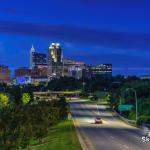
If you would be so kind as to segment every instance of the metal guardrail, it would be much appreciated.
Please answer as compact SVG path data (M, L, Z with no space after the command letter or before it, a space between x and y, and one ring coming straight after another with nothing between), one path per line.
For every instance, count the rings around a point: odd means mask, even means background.
M131 126L136 126L136 121L134 120L130 120L126 118L125 118L122 116L117 112L113 109L112 109L116 114L119 118L128 124L133 125Z
M134 120L130 120L123 117L119 114L117 115L124 121L129 124L136 125L136 121Z

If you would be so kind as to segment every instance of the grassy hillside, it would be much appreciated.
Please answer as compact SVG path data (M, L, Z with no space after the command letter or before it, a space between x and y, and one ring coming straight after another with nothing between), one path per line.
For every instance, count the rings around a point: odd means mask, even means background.
M62 122L50 129L50 130L47 137L45 138L43 143L42 144L38 144L38 142L34 142L34 144L28 149L33 150L64 150L80 150L82 149L78 140L72 121L64 121Z

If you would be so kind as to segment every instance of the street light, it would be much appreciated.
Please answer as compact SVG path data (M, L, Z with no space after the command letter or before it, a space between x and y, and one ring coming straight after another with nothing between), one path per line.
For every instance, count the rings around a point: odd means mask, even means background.
M136 104L136 122L137 124L138 116L138 106L137 93L135 89L131 88L127 88L126 91L132 90L134 92Z
M82 91L85 92L85 84L87 83L83 82L82 83L82 87L83 85L82 89L83 87Z

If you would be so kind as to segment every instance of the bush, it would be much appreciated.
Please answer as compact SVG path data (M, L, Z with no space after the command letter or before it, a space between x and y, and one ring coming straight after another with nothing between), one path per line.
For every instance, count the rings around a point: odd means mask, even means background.
M36 104L28 105L21 105L15 109L9 109L9 107L4 107L4 108L0 110L0 148L7 150L12 149L19 149L19 147L25 148L29 147L30 143L31 140L36 138L39 142L43 142L43 137L45 137L48 132L49 127L50 127L55 124L56 124L61 120L66 118L67 114L67 105L66 101L64 97L60 97L60 98L53 101L48 102L44 101L41 101ZM28 94L23 96L23 98L27 99L27 103L28 101Z
M137 122L140 126L142 123L146 123L150 124L150 116L148 116L142 115L144 116L140 116L138 119L138 122Z
M0 93L0 107L4 107L8 106L9 102L9 98L6 94L2 93Z
M93 95L90 99L94 101L98 100L98 97L95 95Z
M129 114L129 118L127 119L134 120L136 119L136 115L135 111L131 111Z
M88 98L89 96L89 94L85 92L82 92L79 96L82 98Z
M31 99L30 95L27 93L23 93L22 96L22 103L25 105L29 103Z

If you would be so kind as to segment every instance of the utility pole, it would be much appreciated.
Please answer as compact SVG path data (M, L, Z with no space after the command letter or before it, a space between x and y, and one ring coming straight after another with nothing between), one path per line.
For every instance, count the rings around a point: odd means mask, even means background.
M136 104L136 124L138 120L138 104L137 93L135 89L131 88L127 88L126 91L132 90L134 92Z

